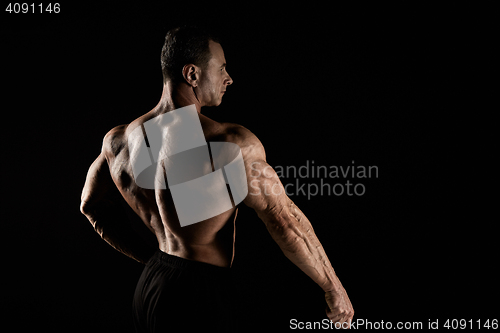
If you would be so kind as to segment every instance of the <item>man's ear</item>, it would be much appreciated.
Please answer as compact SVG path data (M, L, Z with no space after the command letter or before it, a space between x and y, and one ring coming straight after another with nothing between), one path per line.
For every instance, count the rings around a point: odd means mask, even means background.
M182 74L183 73L184 78L188 84L194 87L197 87L199 78L199 68L196 66L192 64L186 64L183 68Z

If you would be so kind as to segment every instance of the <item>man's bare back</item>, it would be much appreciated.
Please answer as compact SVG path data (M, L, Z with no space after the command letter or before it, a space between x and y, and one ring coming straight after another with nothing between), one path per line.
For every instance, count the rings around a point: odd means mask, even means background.
M145 122L171 110L165 110L160 113L155 110L138 118L128 125L119 126L110 131L105 137L103 144L103 152L108 164L112 178L123 197L148 228L156 235L160 250L166 253L187 259L209 263L213 265L225 267L230 266L234 255L234 231L237 208L234 207L226 212L198 223L183 227L179 223L170 191L166 189L153 190L141 188L134 181L129 155L127 139L132 130L140 126ZM237 136L239 131L243 130L240 126L228 123L221 124L199 113L200 121L206 141L216 141L240 143L242 139Z

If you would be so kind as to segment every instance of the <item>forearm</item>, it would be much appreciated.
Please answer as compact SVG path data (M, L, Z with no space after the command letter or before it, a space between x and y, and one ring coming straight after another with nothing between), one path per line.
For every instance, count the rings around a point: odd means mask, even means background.
M146 263L153 254L156 249L153 245L148 244L140 237L137 234L130 224L129 219L122 207L112 201L106 200L91 208L86 210L85 214L98 234L110 245L118 251L139 262Z
M279 212L261 217L264 221L268 230L287 258L290 260L315 282L325 291L329 291L340 287L341 285L327 256L320 242L315 234L311 224L307 218L290 199L287 204L280 208Z

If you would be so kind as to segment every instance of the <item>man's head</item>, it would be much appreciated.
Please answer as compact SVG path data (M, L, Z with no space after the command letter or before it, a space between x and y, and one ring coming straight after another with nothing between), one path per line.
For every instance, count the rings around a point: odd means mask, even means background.
M175 86L182 84L186 84L193 88L194 93L203 106L215 106L221 103L222 96L228 85L232 84L232 80L225 68L226 63L223 51L218 39L201 29L194 27L181 27L170 30L167 34L165 39L165 43L162 49L161 60L164 83L170 81Z

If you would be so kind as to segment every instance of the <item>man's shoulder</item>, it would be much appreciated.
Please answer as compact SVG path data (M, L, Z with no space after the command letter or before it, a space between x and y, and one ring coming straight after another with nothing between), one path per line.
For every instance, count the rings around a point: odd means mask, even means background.
M125 132L129 124L123 124L125 125L120 125L113 128L107 132L103 139L103 143L102 150L106 157L109 157L110 155L117 156L123 148L125 146L125 142L124 138L125 136Z
M225 136L225 141L234 143L238 145L243 152L243 154L247 153L258 154L265 154L264 148L261 142L255 134L248 129L241 125L233 123L222 123L224 128Z
M260 141L255 134L248 129L241 125L233 123L222 123L224 129L225 137L225 141L232 142L238 144L241 148L252 145L257 146L262 145Z

